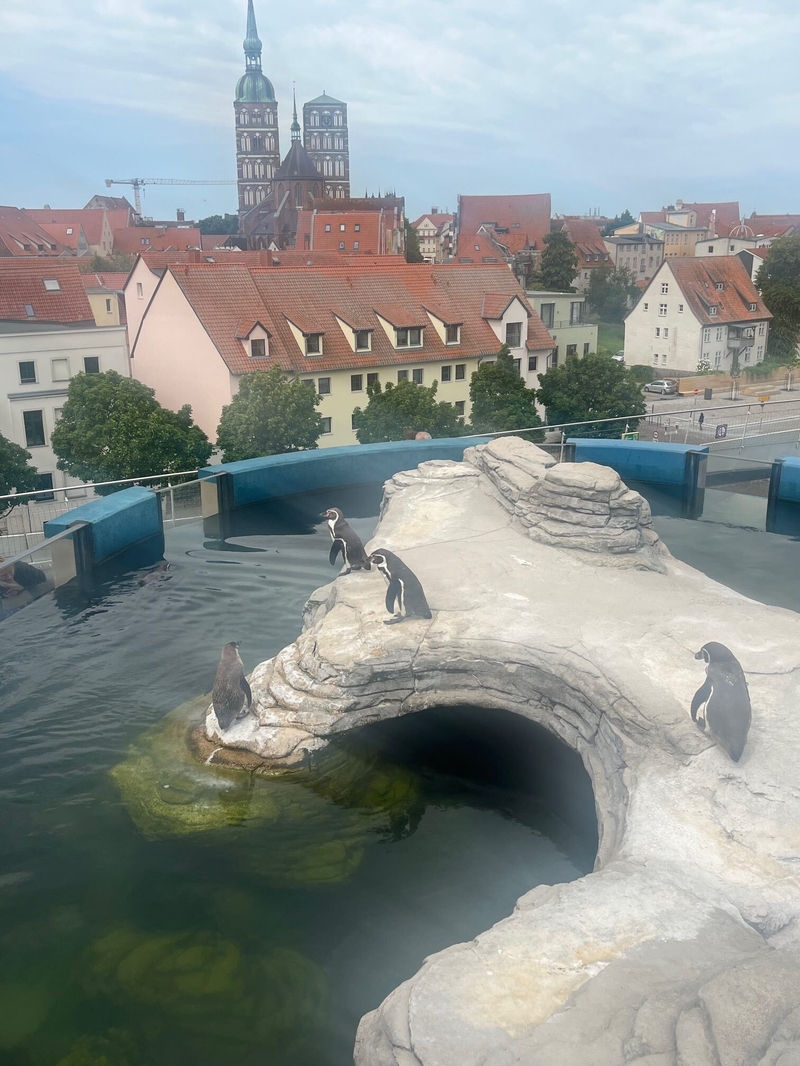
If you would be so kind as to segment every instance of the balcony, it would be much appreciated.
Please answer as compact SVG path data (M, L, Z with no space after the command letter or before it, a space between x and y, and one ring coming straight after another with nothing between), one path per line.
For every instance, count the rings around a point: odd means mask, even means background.
M548 330L560 330L578 327L592 327L597 323L583 319L576 321L571 321L569 317L564 318L556 318L549 325L547 321L543 321L545 326Z
M755 334L747 334L729 331L727 345L730 350L738 352L755 345Z

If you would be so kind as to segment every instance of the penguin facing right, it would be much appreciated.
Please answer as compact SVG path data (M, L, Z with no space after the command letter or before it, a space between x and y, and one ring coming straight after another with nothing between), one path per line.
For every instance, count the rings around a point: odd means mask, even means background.
M714 739L728 754L734 762L738 762L743 752L751 722L751 706L748 687L741 664L727 647L717 642L707 642L694 657L706 661L706 680L694 696L691 706L691 717L703 731L707 723ZM704 720L698 720L697 712L704 703Z
M332 508L323 513L327 520L332 542L329 558L330 565L334 565L338 555L341 551L347 569L343 571L343 575L347 575L353 570L370 570L371 566L362 542L360 538L345 520L342 512L337 508Z
M389 625L399 623L405 618L432 619L432 614L419 579L396 555L385 549L373 551L369 558L388 581L386 600L386 610L394 616L383 624ZM393 613L397 604L397 613Z
M243 664L239 654L240 642L229 642L223 648L212 691L212 705L221 730L226 731L235 719L245 717L252 704L252 696L249 684L244 674Z

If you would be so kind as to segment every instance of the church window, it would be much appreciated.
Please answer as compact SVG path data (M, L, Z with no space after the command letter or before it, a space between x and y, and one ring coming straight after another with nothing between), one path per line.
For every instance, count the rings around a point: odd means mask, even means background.
M258 187L258 194L257 198L256 203L262 202L265 197L265 191L263 187Z
M326 176L332 176L333 171L332 168L332 161L326 157L323 162L323 174Z
M341 187L336 190L336 198L345 198L345 190Z
M310 125L313 126L318 127L320 123L319 118L319 113L315 111L310 113Z
M326 184L325 189L325 196L328 197L332 197L333 195L333 191L331 186Z
M334 166L334 172L336 176L344 176L344 163L342 159L336 159Z
M298 206L302 205L303 197L301 184L298 182L295 186L295 205Z
M252 141L253 145L253 148L256 152L260 152L262 148L262 138L260 134L256 133L253 137Z
M320 139L318 134L312 134L310 138L310 146L312 150L319 150L320 146Z
M334 125L341 127L343 124L343 117L341 111L334 112Z
M318 184L315 183L313 187L313 196L316 198L320 197L319 196L319 188Z
M330 135L326 134L323 138L323 149L328 150L332 149L332 139Z
M249 123L249 115L247 111L243 110L240 114L239 119L241 125L245 125Z
M334 138L334 148L339 150L343 150L344 146L344 142L343 138L339 133Z
M256 125L261 125L261 113L259 109L254 109L252 114L253 124Z

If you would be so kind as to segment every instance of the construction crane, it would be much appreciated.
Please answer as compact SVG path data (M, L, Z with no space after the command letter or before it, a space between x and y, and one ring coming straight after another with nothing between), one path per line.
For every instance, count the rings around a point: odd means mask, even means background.
M108 188L114 185L128 185L133 187L136 213L141 217L142 209L140 190L144 185L179 185L183 186L196 185L237 185L237 180L211 180L177 179L135 178L133 179L105 179L105 184Z

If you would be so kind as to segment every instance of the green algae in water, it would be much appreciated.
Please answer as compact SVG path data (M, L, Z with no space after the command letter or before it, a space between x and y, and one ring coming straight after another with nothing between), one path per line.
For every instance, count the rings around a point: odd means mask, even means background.
M365 846L374 840L403 837L414 824L419 804L419 782L411 771L382 763L377 756L354 751L345 744L333 745L325 751L313 770L246 770L202 762L194 755L187 738L201 720L209 703L206 696L178 708L138 739L126 760L109 771L137 828L150 840L203 834L207 843L217 839L222 847L233 829L263 828L256 845L239 858L243 866L276 885L320 885L340 883L350 877L362 860Z

